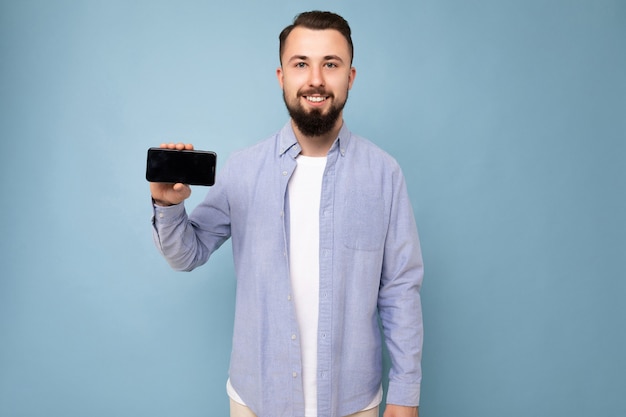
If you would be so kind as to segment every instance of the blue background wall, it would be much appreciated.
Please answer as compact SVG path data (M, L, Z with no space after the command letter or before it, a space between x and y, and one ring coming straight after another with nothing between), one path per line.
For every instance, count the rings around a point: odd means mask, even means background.
M161 142L182 140L218 152L222 163L232 151L265 138L288 120L275 77L278 32L300 11L313 8L332 9L344 15L353 25L358 75L345 114L350 128L388 149L404 167L421 234L427 271L423 295L426 332L421 416L625 416L626 288L623 263L626 258L626 2L617 0L331 1L0 1L0 9L0 266L0 416L227 416L226 382L232 323L234 282L229 247L222 249L209 264L189 274L170 271L151 242L149 192L144 177L146 149ZM206 190L196 187L188 206L194 206Z

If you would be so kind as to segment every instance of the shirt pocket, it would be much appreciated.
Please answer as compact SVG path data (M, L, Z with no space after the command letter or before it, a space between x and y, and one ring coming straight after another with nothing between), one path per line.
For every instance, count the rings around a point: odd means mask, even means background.
M347 197L344 202L344 208L341 219L342 223L343 240L346 247L351 249L369 251L375 251L381 249L384 243L385 229L385 213L383 197L380 192L373 189L369 190L360 189L348 192Z

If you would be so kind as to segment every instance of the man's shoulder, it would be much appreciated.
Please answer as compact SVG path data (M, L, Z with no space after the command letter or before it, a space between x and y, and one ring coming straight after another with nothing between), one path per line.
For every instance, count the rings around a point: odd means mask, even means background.
M349 147L349 151L354 153L355 157L360 158L367 158L374 162L374 161L387 166L398 166L397 160L389 153L377 144L374 142L357 134L352 133Z

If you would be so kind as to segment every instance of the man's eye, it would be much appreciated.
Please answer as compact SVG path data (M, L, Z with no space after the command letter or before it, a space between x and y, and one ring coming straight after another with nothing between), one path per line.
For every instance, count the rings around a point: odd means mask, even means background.
M337 66L338 65L332 62L325 63L326 67L331 68L336 68Z
M302 68L306 67L306 63L302 62L299 62L295 64L296 68Z

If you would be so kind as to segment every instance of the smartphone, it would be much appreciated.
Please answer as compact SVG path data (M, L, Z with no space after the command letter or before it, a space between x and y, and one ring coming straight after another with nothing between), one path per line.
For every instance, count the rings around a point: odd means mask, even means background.
M147 158L146 179L150 182L177 183L182 183L190 185L195 185L212 186L215 182L216 160L217 158L216 153L210 151L192 150L177 150L158 148L148 148Z

